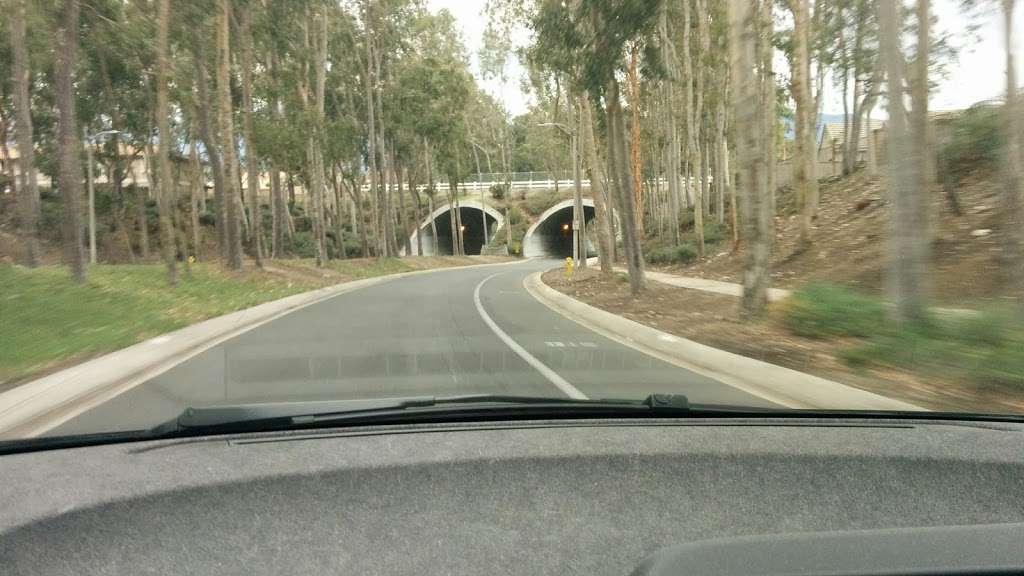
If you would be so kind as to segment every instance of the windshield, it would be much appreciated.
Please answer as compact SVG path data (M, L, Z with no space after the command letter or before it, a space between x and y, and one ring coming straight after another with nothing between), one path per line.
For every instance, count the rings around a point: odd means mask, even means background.
M0 440L147 430L196 408L202 414L310 414L314 406L378 406L459 411L479 402L620 399L611 406L671 394L693 404L745 408L1024 414L1024 104L1020 99L1022 11L1013 1L905 0L460 1L452 0L53 2L12 1L0 17L0 251ZM544 408L569 413L594 403L560 402Z

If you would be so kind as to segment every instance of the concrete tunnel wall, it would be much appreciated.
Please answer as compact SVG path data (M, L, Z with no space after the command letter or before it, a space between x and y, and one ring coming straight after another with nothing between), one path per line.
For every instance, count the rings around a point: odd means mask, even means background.
M571 198L556 204L544 212L528 229L524 236L522 248L524 257L545 257L564 258L572 255L572 213L574 202ZM593 200L589 198L582 198L587 236L585 244L588 258L597 254L596 246L592 240L595 212Z
M504 223L504 216L494 208L473 200L461 200L459 204L460 216L464 227L463 238L466 255L479 255L484 242L484 217L487 222L487 239L492 238L494 234ZM438 250L440 255L452 255L452 240L449 205L445 205L435 209L432 214L422 221L417 230L409 237L413 255L420 255L417 246L417 236L422 235L422 249L425 256L435 255L431 224L431 220L436 221L438 236Z

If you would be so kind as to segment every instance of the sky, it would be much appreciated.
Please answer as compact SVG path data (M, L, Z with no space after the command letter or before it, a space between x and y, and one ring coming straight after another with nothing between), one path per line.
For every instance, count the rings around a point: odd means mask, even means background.
M1000 96L1005 89L1004 58L1003 45L1004 39L1002 18L996 2L990 0L991 8L983 10L970 18L963 16L958 7L960 0L933 0L933 7L938 23L936 32L949 32L954 45L959 49L958 59L947 67L946 76L938 80L938 85L933 91L929 108L935 110L961 109L980 101ZM518 62L509 67L509 80L503 85L497 81L485 81L480 79L476 65L476 53L482 45L482 37L487 19L482 13L485 4L484 0L428 0L428 6L434 11L447 8L459 23L467 50L473 57L472 67L481 85L494 96L502 100L514 115L526 112L531 99L520 90L520 78L524 72ZM1021 36L1024 36L1024 6L1018 6L1014 20L1017 50L1018 79L1024 80L1024 57L1020 56ZM841 91L830 88L826 95L823 112L830 114L842 114ZM980 27L974 35L967 32L969 23ZM879 111L878 117L885 115ZM525 37L516 40L526 41Z

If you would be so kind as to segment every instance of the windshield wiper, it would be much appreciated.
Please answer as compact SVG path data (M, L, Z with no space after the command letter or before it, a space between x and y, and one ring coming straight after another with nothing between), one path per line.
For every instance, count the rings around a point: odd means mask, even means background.
M176 432L201 432L273 429L307 427L340 423L347 421L389 418L455 417L473 414L501 413L506 415L510 412L534 415L581 415L618 413L634 415L656 412L660 415L682 415L690 412L690 405L685 395L675 394L651 394L642 400L620 399L594 399L582 400L569 398L504 395L473 395L438 397L431 396L332 401L308 401L230 405L187 409L175 419L152 430L168 434Z

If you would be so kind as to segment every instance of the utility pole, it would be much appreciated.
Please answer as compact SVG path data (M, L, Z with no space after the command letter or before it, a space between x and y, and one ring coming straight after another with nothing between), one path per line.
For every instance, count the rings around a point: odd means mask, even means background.
M97 264L95 202L93 168L93 145L98 137L120 133L118 130L106 130L90 136L87 127L83 127L83 133L87 155L87 178L88 212L89 248L90 264ZM116 155L121 151L115 151Z

